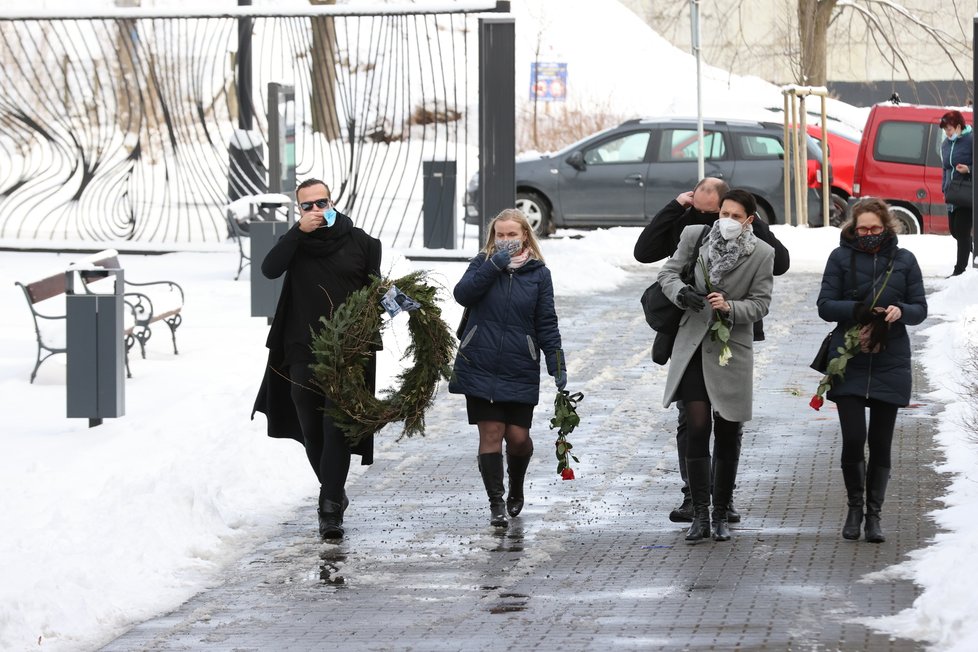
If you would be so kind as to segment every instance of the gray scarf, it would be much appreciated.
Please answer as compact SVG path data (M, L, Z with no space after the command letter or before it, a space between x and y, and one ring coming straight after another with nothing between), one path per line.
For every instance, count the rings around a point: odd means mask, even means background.
M725 240L720 233L718 222L714 223L708 235L708 250L709 254L707 262L710 282L716 287L720 284L724 275L733 268L741 257L752 254L755 248L757 239L752 228L749 224L738 237L732 240Z

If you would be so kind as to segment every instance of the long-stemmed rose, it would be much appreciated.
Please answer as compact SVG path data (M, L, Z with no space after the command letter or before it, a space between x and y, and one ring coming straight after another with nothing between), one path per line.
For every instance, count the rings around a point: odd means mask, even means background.
M816 410L820 410L824 403L824 395L832 386L836 377L841 381L844 377L848 361L860 352L862 346L861 335L862 325L856 324L845 331L843 345L837 348L838 356L829 361L825 374L820 381L815 394L810 401L809 406ZM879 298L886 286L892 272L892 264L887 271L879 291L875 294L869 308L869 312L874 309Z
M718 310L714 308L713 313L713 322L710 327L710 331L711 341L719 341L721 344L721 350L719 356L719 366L723 367L727 365L732 357L732 353L729 346L730 330L731 325L729 318ZM710 281L705 262L702 257L699 257L699 263L702 269L708 294L715 291Z
M556 395L554 403L554 416L550 422L550 429L558 428L558 435L555 443L556 455L558 461L557 472L565 480L575 480L573 469L570 464L570 458L575 462L579 462L578 458L571 453L573 446L566 438L580 423L580 418L577 414L576 409L577 404L583 399L583 393L579 392L571 394L566 390L559 390Z

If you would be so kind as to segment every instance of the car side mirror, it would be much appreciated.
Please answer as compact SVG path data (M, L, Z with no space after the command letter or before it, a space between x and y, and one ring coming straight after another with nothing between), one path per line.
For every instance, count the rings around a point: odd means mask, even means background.
M583 153L578 150L569 155L565 160L566 163L579 171L583 171L586 169L586 165L584 161Z

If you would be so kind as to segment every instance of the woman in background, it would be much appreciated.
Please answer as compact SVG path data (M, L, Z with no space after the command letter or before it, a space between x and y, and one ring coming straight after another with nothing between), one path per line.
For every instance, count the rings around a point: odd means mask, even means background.
M950 183L953 178L971 179L971 167L973 163L973 131L971 126L967 125L961 112L955 109L944 114L940 121L940 127L944 130L946 137L941 146L942 168L942 191L946 192ZM950 232L957 244L957 252L955 265L950 276L960 275L968 268L972 244L973 210L971 206L947 204L947 208Z

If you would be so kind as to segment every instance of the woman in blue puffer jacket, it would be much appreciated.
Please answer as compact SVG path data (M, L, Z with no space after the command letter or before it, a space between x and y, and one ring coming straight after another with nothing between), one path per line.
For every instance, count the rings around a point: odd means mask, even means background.
M469 311L449 387L450 393L465 394L469 423L478 426L479 436L478 464L490 503L492 526L508 527L507 510L510 516L518 516L524 504L523 483L533 449L530 431L534 407L540 400L540 354L542 349L549 374L553 376L558 390L566 386L566 372L554 303L553 284L533 231L523 213L517 209L505 209L488 225L486 246L470 263L465 273L454 289L455 300ZM510 493L504 503L502 443L505 439Z
M970 179L973 160L973 134L972 127L966 124L962 112L953 110L944 114L940 121L940 127L944 130L946 137L941 146L942 168L942 192L946 192L952 179L957 178ZM947 204L949 230L957 244L956 263L950 276L961 275L968 267L972 244L973 210L971 206Z
M831 253L826 265L817 302L819 316L824 320L838 322L830 346L830 358L838 357L847 331L858 325L859 348L846 365L842 379L834 378L826 398L836 403L842 435L841 465L848 498L848 512L842 532L845 539L858 539L862 522L865 490L865 535L868 542L879 543L885 540L880 525L880 513L889 477L892 441L898 408L909 405L911 393L911 345L906 326L919 324L927 317L927 302L921 272L913 253L898 247L893 221L886 203L877 199L862 199L853 206L851 220L841 229L840 246ZM868 465L863 456L867 441L869 450ZM866 408L870 413L867 429Z

